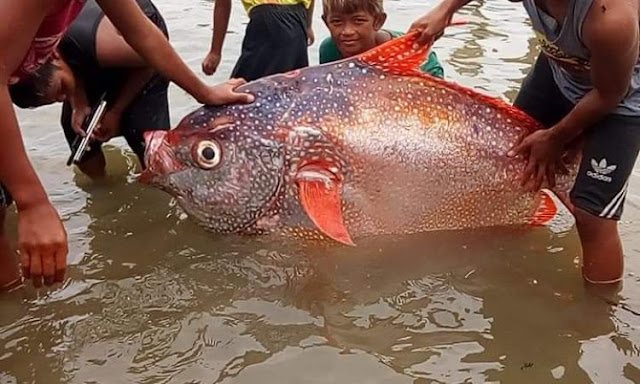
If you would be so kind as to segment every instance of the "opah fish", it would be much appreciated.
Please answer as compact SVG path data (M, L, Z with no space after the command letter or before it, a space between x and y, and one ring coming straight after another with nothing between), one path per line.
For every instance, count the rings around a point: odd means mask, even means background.
M170 192L191 217L211 231L222 233L283 233L316 238L330 238L345 244L354 244L353 239L378 234L409 234L422 231L519 224L544 225L556 214L556 202L545 194L526 192L519 184L526 160L506 158L506 153L520 138L542 126L527 115L502 101L461 86L423 74L418 68L428 54L428 48L413 49L416 34L409 34L356 57L338 62L268 77L248 84L239 89L256 95L254 104L219 107L202 107L184 118L177 128L169 132L160 131L147 135L146 170L140 179ZM572 184L578 160L574 159L569 165L569 173L558 177L556 191L566 193Z

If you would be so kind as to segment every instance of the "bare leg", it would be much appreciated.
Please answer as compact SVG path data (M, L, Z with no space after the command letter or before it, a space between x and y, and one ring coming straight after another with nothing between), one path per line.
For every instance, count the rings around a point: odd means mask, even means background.
M0 292L13 288L19 284L21 280L16 252L11 248L6 238L4 227L6 212L6 208L2 207L0 210Z
M106 160L103 153L100 150L100 153L95 155L84 161L78 164L78 168L87 176L94 180L104 178L106 175L105 167L106 169Z
M576 223L581 242L583 254L583 276L588 282L596 284L608 284L617 283L622 280L624 264L622 246L618 230L618 221L600 218L576 207L574 214L576 218Z

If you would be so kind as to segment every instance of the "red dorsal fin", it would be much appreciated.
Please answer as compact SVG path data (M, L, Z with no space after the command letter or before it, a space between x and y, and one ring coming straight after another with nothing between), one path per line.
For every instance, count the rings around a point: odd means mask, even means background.
M347 245L354 246L354 244L344 222L342 214L342 202L341 195L342 185L335 175L321 166L304 166L298 173L297 178L297 182L299 189L299 195L301 203L307 214L320 231L329 237L339 242Z
M415 31L407 34L401 37L393 39L381 45L358 56L359 59L370 65L391 73L402 74L409 74L419 70L419 68L426 60L434 42L432 41L425 45L419 47L416 43L421 33ZM465 21L454 21L449 24L450 26L465 25Z
M478 101L486 104L504 113L532 132L543 127L541 124L522 111L508 104L501 99L480 93L474 90L427 74L421 71L419 67L424 63L433 44L431 43L416 49L415 44L419 36L419 32L412 32L404 36L392 40L360 55L355 58L366 64L379 69L390 74L419 77L429 82L431 86L440 87L464 94ZM465 22L453 22L449 25L463 25Z
M365 63L372 66L380 69L386 72L402 75L415 73L426 60L433 43L430 43L417 49L413 49L419 35L419 32L413 32L403 36L392 40L362 54L358 58Z

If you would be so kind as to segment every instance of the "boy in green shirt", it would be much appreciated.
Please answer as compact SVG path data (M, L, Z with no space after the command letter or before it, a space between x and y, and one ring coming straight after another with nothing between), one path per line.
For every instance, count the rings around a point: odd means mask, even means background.
M320 48L320 64L328 63L357 55L362 53L402 35L402 32L386 30L382 29L387 16L383 8L382 0L323 0L323 19L332 35L322 42ZM422 71L436 77L444 78L444 72L435 52L431 52L427 61L421 67Z

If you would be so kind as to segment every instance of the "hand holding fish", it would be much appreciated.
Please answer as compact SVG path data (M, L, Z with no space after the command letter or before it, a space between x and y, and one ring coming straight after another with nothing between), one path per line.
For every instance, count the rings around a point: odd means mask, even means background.
M439 5L427 14L414 22L411 26L409 32L417 31L421 34L416 43L417 46L423 46L432 43L443 35L445 28L451 25L461 25L466 23L459 21L452 21L453 15L471 0L443 0Z
M252 103L254 100L254 96L250 94L237 92L234 90L247 82L243 79L232 79L223 83L208 87L203 99L197 100L203 104L217 106L235 103Z
M553 188L556 183L555 176L560 164L564 146L562 141L558 137L553 129L541 129L521 139L508 154L509 157L514 157L520 154L526 157L527 161L522 178L522 185L529 187L535 191L539 191L546 177L549 187Z
M416 43L417 45L422 46L431 43L439 38L443 35L445 28L451 24L453 14L449 13L442 7L437 7L429 13L415 21L411 26L409 31L419 31L421 34Z

